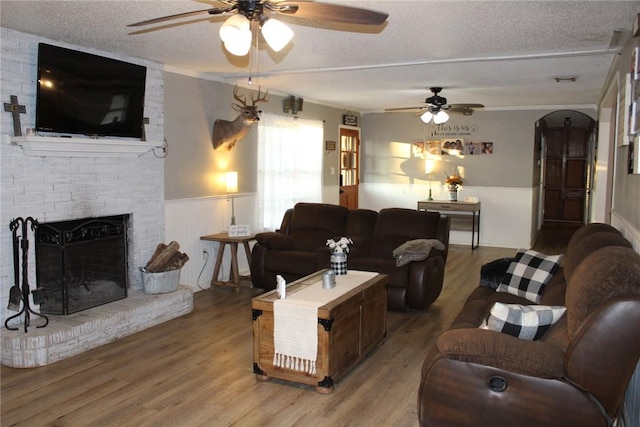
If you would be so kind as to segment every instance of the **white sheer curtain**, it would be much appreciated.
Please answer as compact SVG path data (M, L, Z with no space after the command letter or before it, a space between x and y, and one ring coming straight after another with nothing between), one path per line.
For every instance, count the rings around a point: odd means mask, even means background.
M323 121L311 120L271 114L263 114L258 125L258 226L263 229L274 230L280 226L284 212L298 202L320 202L322 197L322 157Z

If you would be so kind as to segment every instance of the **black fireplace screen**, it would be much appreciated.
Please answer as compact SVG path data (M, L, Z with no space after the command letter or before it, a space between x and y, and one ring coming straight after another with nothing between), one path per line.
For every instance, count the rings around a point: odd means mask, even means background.
M36 272L38 288L43 291L44 301L40 306L40 312L51 314L70 314L121 299L126 298L128 285L127 262L127 223L128 215L115 216L48 223L41 223L36 230Z

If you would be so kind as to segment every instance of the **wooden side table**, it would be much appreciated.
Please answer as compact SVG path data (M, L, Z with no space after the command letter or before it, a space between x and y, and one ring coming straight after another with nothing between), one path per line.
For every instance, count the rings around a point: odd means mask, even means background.
M219 242L219 247L211 283L211 287L218 286L234 286L238 291L242 284L248 282L248 287L252 287L251 276L240 276L238 266L238 244L243 244L247 260L251 270L251 252L249 242L255 240L255 235L244 236L240 237L229 237L227 233L221 233L201 236L200 240ZM230 281L223 281L218 279L224 254L225 245L230 245L231 258Z
M447 201L434 200L432 201L417 201L417 210L434 211L438 211L451 217L451 230L471 231L471 249L473 250L479 246L480 236L480 224L481 202Z

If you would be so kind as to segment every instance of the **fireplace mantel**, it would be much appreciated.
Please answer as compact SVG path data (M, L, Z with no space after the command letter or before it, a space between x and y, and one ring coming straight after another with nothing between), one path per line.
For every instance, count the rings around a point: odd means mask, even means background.
M25 155L42 157L47 156L72 157L136 157L156 148L161 149L164 144L155 142L146 142L135 140L110 139L106 138L93 139L87 138L79 138L30 136L10 137L11 143L21 147Z

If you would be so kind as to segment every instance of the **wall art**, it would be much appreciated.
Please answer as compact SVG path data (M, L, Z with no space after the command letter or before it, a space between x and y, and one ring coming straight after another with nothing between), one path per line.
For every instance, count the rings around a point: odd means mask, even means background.
M617 133L616 137L618 146L629 145L630 138L629 137L630 108L631 104L631 74L625 74L621 82L621 86L619 90L617 118Z

